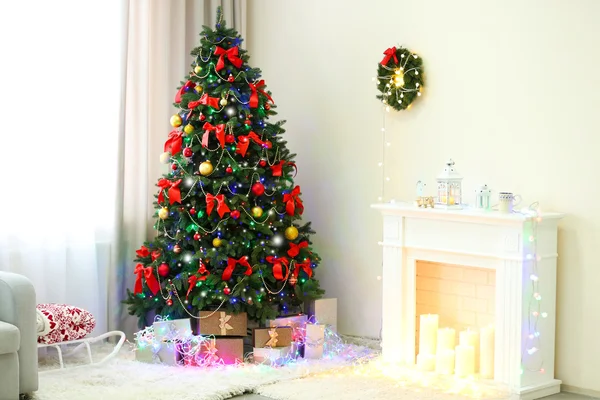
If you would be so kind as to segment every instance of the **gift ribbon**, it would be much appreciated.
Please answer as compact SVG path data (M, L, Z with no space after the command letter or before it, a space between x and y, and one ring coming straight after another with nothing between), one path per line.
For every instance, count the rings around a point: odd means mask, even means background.
M242 59L238 57L239 53L239 49L238 46L233 47L226 50L220 47L221 46L216 46L214 54L219 56L219 58L215 68L217 72L225 67L224 60L225 55L232 65L239 69L243 63Z
M304 248L308 247L308 241L304 241L298 244L293 243L289 243L290 247L290 248L287 252L287 254L291 257L296 257L299 253L302 248Z
M154 295L160 290L160 286L156 278L153 273L153 267L144 267L143 264L137 264L135 268L134 272L137 276L135 283L134 290L134 294L139 294L143 292L142 277L145 277L147 287L149 288Z
M141 246L140 249L136 250L136 253L138 257L143 258L147 257L150 253L149 254L149 249L144 246Z
M267 262L274 264L273 267L273 276L278 280L284 280L288 274L289 268L289 261L286 257L278 258L275 256L267 256L266 258ZM283 271L284 266L285 268L285 275Z
M252 275L252 268L248 262L248 256L243 256L237 260L233 258L229 257L228 260L227 266L223 272L222 277L222 281L228 281L231 277L234 270L237 264L246 267L244 274L248 276Z
M249 104L251 108L257 108L259 103L258 93L265 95L268 99L270 101L274 104L274 102L270 95L263 89L266 86L263 79L254 84L250 83L249 84L251 90L251 94Z
M225 202L225 198L224 194L220 194L216 196L209 193L206 193L207 216L212 213L214 206L214 201L217 200L217 212L222 219L226 212L230 212L229 208Z
M303 263L300 263L296 262L295 265L294 276L297 277L301 269L305 271L309 278L312 277L311 259L306 259L307 261Z
M207 93L204 93L199 100L190 102L188 103L188 107L189 109L193 109L200 105L207 105L213 108L218 109L219 109L219 98L214 97L210 97Z
M219 124L215 126L207 122L202 126L205 131L202 138L202 146L206 148L208 145L210 133L214 131L216 137L220 144L221 148L225 148L225 124Z
M209 365L213 363L217 363L219 361L219 357L215 354L219 351L216 347L216 339L209 339L204 342L206 348L204 360L206 363L207 361Z
M278 341L277 336L278 338L278 332L277 334L276 328L274 328L268 331L270 338L265 345L265 347L276 347Z
M182 131L174 130L169 133L168 138L164 145L164 152L170 151L171 155L176 155L181 151L182 143Z
M380 63L381 64L385 66L389 61L392 57L394 60L395 64L398 64L398 60L396 54L396 47L392 47L384 51L385 56Z
M231 315L227 315L226 312L220 312L219 325L219 327L221 331L221 335L227 335L227 330L233 330L232 326L228 324L228 322L232 317Z
M188 281L189 286L186 295L186 300L188 299L189 295L193 289L196 285L198 281L205 281L208 275L210 275L210 272L206 269L205 265L201 262L197 274L201 274L198 277L196 274L189 276Z
M189 89L188 90L196 86L195 85L191 80L190 82L189 80L180 88L175 97L175 103L180 103L182 95L186 92L186 89Z
M286 162L285 160L281 160L280 162L271 166L272 172L272 176L277 177L283 176L282 175L282 170L283 166L287 165L291 165L295 170L294 177L296 176L297 172L297 167L295 163L291 162Z
M181 195L180 190L178 186L183 181L180 179L175 181L171 181L163 178L158 181L158 185L160 188L158 196L158 202L161 203L164 201L164 190L168 189L167 194L169 198L169 202L171 205L176 202L181 203Z
M269 142L263 141L260 138L255 132L251 132L246 136L238 136L239 142L237 146L236 153L241 154L244 158L250 143L250 139L254 140L258 144L261 146L265 146L270 149L271 145Z
M301 199L299 197L300 191L300 187L296 186L290 193L284 194L283 198L283 202L286 203L286 211L288 215L294 215L296 207L299 209L299 214L302 214L304 209Z

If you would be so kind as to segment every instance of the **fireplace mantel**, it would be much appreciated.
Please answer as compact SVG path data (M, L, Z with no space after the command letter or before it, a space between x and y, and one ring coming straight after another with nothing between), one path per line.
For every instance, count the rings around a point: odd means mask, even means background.
M416 265L418 261L424 261L495 270L495 341L494 380L509 387L517 399L535 399L559 392L561 381L554 379L557 237L557 224L564 214L556 213L541 213L541 219L517 213L509 214L466 209L461 210L425 209L406 203L372 204L383 216L383 280L382 349L384 360L412 365L415 361L416 297ZM539 303L545 318L539 318L538 329L541 346L533 355L528 354L528 320L532 295L531 275L534 262L530 260L537 255L538 292L541 296Z

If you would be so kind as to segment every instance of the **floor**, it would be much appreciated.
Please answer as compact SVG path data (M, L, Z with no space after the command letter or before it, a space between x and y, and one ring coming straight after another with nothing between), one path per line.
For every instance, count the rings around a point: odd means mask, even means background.
M592 400L595 398L575 394L567 393L564 392L544 398L544 400ZM254 394L246 394L232 398L232 400L271 400L271 399L260 395Z

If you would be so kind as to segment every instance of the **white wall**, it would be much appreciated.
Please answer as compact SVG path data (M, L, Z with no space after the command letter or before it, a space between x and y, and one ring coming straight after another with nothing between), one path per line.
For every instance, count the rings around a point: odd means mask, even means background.
M300 1L250 0L247 45L253 66L261 68L282 119L287 119L287 138L299 167L297 182L302 186L306 220L312 220L318 234L314 242L324 260L318 274L330 296L339 297L339 329L345 333L378 337L381 325L381 287L377 277L381 272L379 216L368 207L378 196L383 178L376 164L380 160L382 112L372 77L385 49L400 43L424 57L427 78L425 94L412 110L387 114L387 126L391 141L388 170L391 180L386 189L395 199L411 199L417 179L426 179L431 185L447 158L452 157L464 178L465 191L470 194L477 184L488 183L495 191L510 190L522 194L526 202L539 201L544 209L565 212L569 215L561 224L558 287L557 374L566 384L600 392L600 319L598 293L600 266L596 256L600 235L600 193L595 175L600 168L600 70L600 23L600 2L592 0L551 1L422 1L386 0L363 2L306 0Z

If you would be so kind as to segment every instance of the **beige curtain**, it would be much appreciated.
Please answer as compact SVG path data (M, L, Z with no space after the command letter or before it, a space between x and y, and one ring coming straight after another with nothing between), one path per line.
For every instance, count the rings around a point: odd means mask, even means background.
M123 3L124 8L122 25L124 30L122 106L120 142L120 176L117 220L120 224L118 249L113 255L109 281L115 283L109 297L109 328L124 330L129 336L137 330L137 318L129 316L121 301L126 295L127 288L133 289L134 277L133 271L135 251L145 240L153 237L153 195L156 190L155 184L167 167L159 163L159 156L163 151L164 142L171 129L169 119L175 110L172 105L176 89L189 71L192 60L189 52L199 44L202 25L215 26L217 6L222 5L227 25L236 29L244 38L246 7L244 0L168 0L130 0Z

